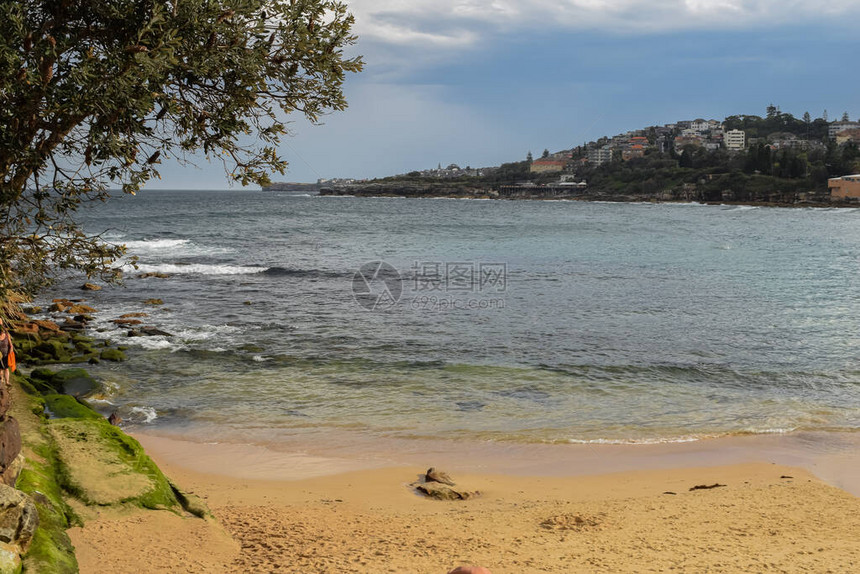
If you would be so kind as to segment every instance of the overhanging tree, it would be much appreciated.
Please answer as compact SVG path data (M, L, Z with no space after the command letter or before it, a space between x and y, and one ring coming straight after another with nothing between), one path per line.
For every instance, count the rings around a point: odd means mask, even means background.
M0 299L6 300L11 292L31 294L48 284L56 270L76 269L108 281L119 276L114 264L125 248L86 234L75 220L76 210L85 202L106 200L114 188L133 194L157 174L161 161L187 162L200 156L221 162L231 178L242 185L267 183L269 172L283 173L287 165L276 152L279 139L287 133L286 116L296 111L316 123L323 114L347 107L342 88L346 73L361 71L362 61L343 52L357 40L351 32L353 18L344 4L336 0L95 0L18 1L0 0Z

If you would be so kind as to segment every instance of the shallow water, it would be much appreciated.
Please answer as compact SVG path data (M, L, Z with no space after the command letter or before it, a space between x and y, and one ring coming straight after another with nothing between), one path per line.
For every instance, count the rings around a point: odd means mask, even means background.
M663 442L739 433L779 433L795 430L855 430L860 428L860 364L858 258L860 251L860 209L789 209L691 205L333 198L259 192L148 192L111 201L86 213L86 227L128 247L140 260L123 287L85 294L99 312L98 334L130 347L128 363L96 366L95 370L112 388L102 408L118 408L125 420L154 430L253 441L270 441L332 429L383 437L434 437L523 442ZM123 313L149 311L147 322L175 336L130 338L109 322ZM169 272L169 279L136 279L140 272ZM163 307L144 306L148 298L163 298ZM67 296L78 279L57 288Z

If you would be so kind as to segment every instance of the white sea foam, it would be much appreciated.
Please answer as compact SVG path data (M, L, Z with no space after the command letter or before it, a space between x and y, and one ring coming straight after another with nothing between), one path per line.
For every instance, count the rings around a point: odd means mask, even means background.
M141 273L164 273L170 275L194 274L199 275L231 275L254 274L260 273L266 271L267 267L228 265L200 264L190 264L186 265L176 264L165 264L139 264L136 272ZM130 266L126 266L125 270L130 273L135 271Z
M125 244L130 250L145 250L149 251L158 250L173 249L191 244L190 239L153 239L151 240L140 240L126 241Z
M146 336L144 337L133 337L124 342L124 344L141 348L148 350L166 350L177 351L186 348L183 344L173 342L171 339L161 336Z
M790 428L763 428L765 429L749 428L744 430L745 433L754 434L787 434L796 431L797 429L795 426Z
M150 407L141 407L137 406L131 408L130 411L134 418L136 422L141 422L144 424L148 424L152 422L157 418L157 414L154 408ZM142 419L142 421L137 421L138 417Z
M175 256L205 256L229 254L235 251L231 249L219 246L206 246L197 244L188 239L174 239L163 238L159 239L132 240L124 242L130 254L142 257L170 255Z
M658 444L681 443L695 442L704 438L709 438L704 436L684 436L680 437L658 438L628 439L607 439L603 438L595 439L568 439L567 442L573 444L592 444L615 445L647 445Z
M675 437L636 438L620 439L599 438L597 439L568 439L567 442L571 444L592 444L615 445L648 445L695 442L701 440L733 435L787 434L796 431L797 427L785 428L754 428L750 427L739 431L714 434L690 435Z
M188 342L197 342L206 341L215 338L222 339L235 334L240 334L244 331L239 327L228 325L205 325L207 326L185 328L172 331L176 338ZM219 351L219 349L213 349L211 350Z
M253 361L258 362L265 362L270 360L271 359L258 355L254 355L252 358Z

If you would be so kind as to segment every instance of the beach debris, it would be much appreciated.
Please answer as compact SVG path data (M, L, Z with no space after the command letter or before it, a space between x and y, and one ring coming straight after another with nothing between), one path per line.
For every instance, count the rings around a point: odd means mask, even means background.
M605 516L601 515L592 516L566 513L550 517L541 522L540 527L551 530L581 530L585 528L592 528L602 526Z
M779 477L782 479L792 479L795 477L787 475L783 475Z
M675 495L678 493L671 491L665 491L661 494L668 495Z
M113 411L107 419L110 424L114 426L118 426L122 422L122 418L118 415L117 411Z
M445 484L450 486L454 486L455 484L448 474L442 471L437 471L434 467L430 467L425 474L425 482L435 482Z
M98 285L91 283L86 283L80 287L82 288L80 289L87 291L98 291L102 289L102 287Z
M710 489L721 487L725 487L727 485L723 484L715 483L711 485L704 485L706 484L698 485L694 486L689 489L689 491L701 490Z
M149 305L163 305L164 303L162 299L156 298L152 298L144 301L144 304Z
M459 566L451 571L447 574L492 574L490 570L484 567L478 566Z

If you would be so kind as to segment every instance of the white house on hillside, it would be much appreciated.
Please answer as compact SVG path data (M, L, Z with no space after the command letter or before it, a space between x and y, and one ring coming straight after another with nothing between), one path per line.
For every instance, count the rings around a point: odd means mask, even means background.
M745 131L736 129L725 132L724 137L724 142L727 149L734 150L740 150L745 149Z

